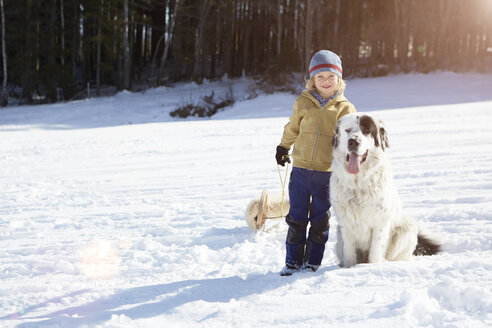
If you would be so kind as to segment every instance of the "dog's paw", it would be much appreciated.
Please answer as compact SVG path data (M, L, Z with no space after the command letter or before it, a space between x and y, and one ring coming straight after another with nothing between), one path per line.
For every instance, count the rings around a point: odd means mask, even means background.
M354 257L345 257L341 263L341 266L347 268L351 267L357 264L356 258Z

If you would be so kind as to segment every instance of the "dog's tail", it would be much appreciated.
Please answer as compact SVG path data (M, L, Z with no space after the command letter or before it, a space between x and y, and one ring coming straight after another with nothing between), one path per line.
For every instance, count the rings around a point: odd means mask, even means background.
M441 245L442 247L442 242L435 237L431 236L426 232L423 232L421 228L417 237L418 239L416 247L412 255L419 256L425 256L432 255L436 254L442 250Z

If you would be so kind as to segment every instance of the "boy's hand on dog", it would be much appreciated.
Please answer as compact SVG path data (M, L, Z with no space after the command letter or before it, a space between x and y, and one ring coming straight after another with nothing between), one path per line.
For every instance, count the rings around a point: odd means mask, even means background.
M285 164L286 162L291 163L290 159L288 155L289 150L283 147L279 146L278 145L276 149L276 153L275 157L278 165L285 166Z

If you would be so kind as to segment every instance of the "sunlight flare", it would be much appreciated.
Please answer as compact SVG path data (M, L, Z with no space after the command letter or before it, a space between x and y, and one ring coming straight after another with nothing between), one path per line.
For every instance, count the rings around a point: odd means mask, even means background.
M81 256L82 271L85 276L91 279L108 279L113 277L118 274L121 261L121 259L117 251L110 241L96 241L83 248Z

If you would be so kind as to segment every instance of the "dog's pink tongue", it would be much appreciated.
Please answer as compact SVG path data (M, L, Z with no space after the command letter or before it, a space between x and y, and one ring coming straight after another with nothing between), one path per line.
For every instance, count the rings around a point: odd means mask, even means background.
M360 171L360 163L361 165L362 156L354 152L353 152L349 154L348 171L349 173L354 174L358 174Z

